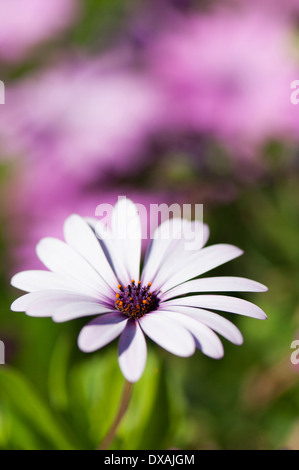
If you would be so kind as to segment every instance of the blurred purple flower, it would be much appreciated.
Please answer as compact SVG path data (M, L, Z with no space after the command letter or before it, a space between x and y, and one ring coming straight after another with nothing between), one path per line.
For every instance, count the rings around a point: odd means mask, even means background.
M7 89L7 104L0 120L0 135L3 153L11 155L23 155L33 164L43 162L70 178L82 181L104 176L106 171L115 174L131 173L137 171L141 153L146 141L159 126L161 112L160 97L156 89L142 74L131 69L125 65L122 54L110 55L97 60L80 58L54 67L30 77Z
M248 8L248 6L258 8L261 12L263 11L266 15L270 16L277 15L280 17L284 17L290 20L296 19L296 14L299 14L299 0L275 0L275 2L272 0L251 0L250 5L248 5L248 0L235 0L236 4L246 8Z
M238 11L218 10L210 13L189 15L172 23L169 29L157 36L153 46L149 46L149 55L154 71L154 76L164 87L164 94L168 97L169 125L174 128L210 134L231 145L234 149L253 148L271 138L282 138L292 136L298 120L290 103L290 83L298 74L299 68L292 54L289 25L284 21L272 18L254 10Z
M52 37L71 23L76 15L77 5L77 0L2 0L0 4L0 59L11 62L23 58L31 48L43 41Z

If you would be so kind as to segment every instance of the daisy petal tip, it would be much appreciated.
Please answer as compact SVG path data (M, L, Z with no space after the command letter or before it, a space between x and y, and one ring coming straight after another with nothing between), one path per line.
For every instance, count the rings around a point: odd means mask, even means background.
M61 323L65 321L61 319L60 316L56 315L53 315L52 320L54 323Z
M209 351L205 351L202 347L200 343L197 343L197 348L205 355L215 360L221 360L224 356L225 352L223 347L216 350L216 348L213 352Z
M219 360L223 359L224 355L224 349L221 353L220 351L217 355L216 354L214 358L215 360Z
M65 219L67 220L78 219L82 219L78 214L74 213L72 214L71 214Z
M78 346L81 352L89 354L88 353L94 352L93 351L83 347L78 344Z
M241 333L240 334L238 337L236 337L233 343L234 344L238 346L239 346L243 345L244 341L244 339Z
M254 282L255 286L255 289L251 291L256 292L265 292L269 291L269 288L263 284L258 282Z
M42 246L50 240L51 240L51 237L45 237L41 239L40 239L37 244L36 247L37 249Z
M94 351L95 350L90 347L90 343L88 340L88 335L89 331L88 330L88 325L84 327L83 327L80 332L77 339L77 345L80 350L85 353L89 353ZM57 317L58 316L54 316L53 319L56 323L57 322L59 321Z
M22 306L20 303L20 298L17 299L11 304L10 309L11 311L16 312L24 312L23 304Z
M262 320L267 320L268 318L266 313L259 307L258 308L258 316L257 314L255 318Z
M139 381L141 378L143 374L143 370L140 374L139 372L136 376L136 374L132 374L128 373L129 372L121 369L123 368L120 367L122 374L126 380L128 382L133 384Z
M261 311L257 316L251 318L255 318L259 320L267 320L268 318L265 312Z
M85 221L83 222L87 223L80 215L73 213L66 218L64 222L64 228L70 224L72 223L76 223L78 221Z
M85 340L85 333L84 328L82 329L78 337L77 343L78 347L81 351L85 353L89 353L92 352L92 349L88 347L88 346ZM54 320L54 318L52 319L55 321L57 322L57 318Z
M13 287L18 289L18 283L19 273L18 273L14 275L13 275L10 281L10 285Z
M44 249L49 242L50 240L51 242L51 237L43 237L36 245L36 253L39 258L42 254L43 249Z
M10 309L11 311L15 312L19 312L20 310L15 307L17 306L14 305L16 301L15 301L11 304Z
M227 248L231 250L234 250L236 255L239 256L243 255L244 254L244 250L237 246L229 243L224 243L225 244L220 244L223 248Z
M215 349L214 353L212 355L210 354L208 355L212 358L216 360L220 360L223 359L224 355L225 355L225 351L222 343L220 341L219 348Z
M10 284L13 287L22 291L30 292L29 291L29 289L24 288L23 283L24 285L24 279L26 276L28 272L29 271L23 271L15 274L11 277Z
M185 357L185 358L193 356L196 351L196 345L194 340L194 343L190 343L190 347L189 350L185 350L184 352L180 351L175 351L174 354L180 357Z
M15 279L18 275L20 273L15 273L11 278L10 283L12 284L10 285L14 285L11 283L13 283Z

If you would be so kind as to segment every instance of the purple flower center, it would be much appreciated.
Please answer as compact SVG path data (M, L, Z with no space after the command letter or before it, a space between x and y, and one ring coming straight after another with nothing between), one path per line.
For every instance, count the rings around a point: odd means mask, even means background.
M151 283L146 286L141 286L140 280L136 285L134 279L132 279L131 284L127 286L118 285L119 290L116 296L115 308L119 311L130 318L134 318L135 319L143 317L146 314L157 309L159 305L160 301L156 293L150 291Z

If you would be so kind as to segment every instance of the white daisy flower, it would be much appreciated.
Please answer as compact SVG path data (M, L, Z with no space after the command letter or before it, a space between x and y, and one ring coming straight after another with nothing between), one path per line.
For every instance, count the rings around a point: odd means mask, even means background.
M77 215L71 215L64 223L64 242L54 238L44 238L37 244L37 255L49 271L27 271L16 274L12 279L11 285L29 293L15 300L10 308L14 311L25 311L28 316L51 317L56 323L91 315L99 315L81 330L78 340L79 348L85 352L93 352L105 346L119 336L119 366L125 378L130 382L137 382L143 374L147 356L146 336L171 353L184 357L191 356L197 348L210 357L218 359L224 355L223 347L217 333L238 346L244 342L241 333L235 325L212 310L228 312L266 320L266 314L257 306L247 301L227 295L209 294L209 292L262 292L268 289L258 282L239 277L219 277L197 278L203 274L241 255L242 251L233 245L221 244L204 247L209 235L208 227L200 222L191 222L180 219L172 219L163 223L157 228L145 258L144 266L141 273L141 226L137 209L131 201L121 199L114 208L112 215L112 229L108 238L103 226L99 221L86 220ZM203 232L203 243L195 250L185 250L184 226ZM117 231L124 222L124 214L130 212L130 226L134 228L134 236L117 237ZM171 238L162 237L169 231Z

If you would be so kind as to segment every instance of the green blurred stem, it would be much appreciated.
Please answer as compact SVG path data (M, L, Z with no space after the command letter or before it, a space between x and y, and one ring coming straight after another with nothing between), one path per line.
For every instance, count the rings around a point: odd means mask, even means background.
M129 406L130 401L133 387L133 383L125 381L122 394L119 408L116 416L111 426L102 442L97 450L107 450L114 439L118 428Z

